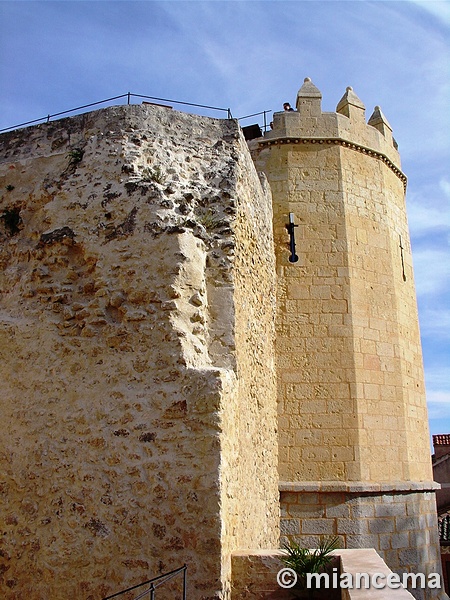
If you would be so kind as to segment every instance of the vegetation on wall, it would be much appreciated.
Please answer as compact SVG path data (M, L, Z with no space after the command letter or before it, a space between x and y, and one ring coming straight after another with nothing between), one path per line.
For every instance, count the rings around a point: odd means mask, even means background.
M153 182L161 184L165 182L165 176L162 170L158 165L153 170L148 167L144 168L142 172L142 180L148 182Z
M21 229L22 224L22 220L20 216L20 207L13 207L9 208L5 208L3 212L0 216L4 224L4 226L9 236L13 236L17 234Z

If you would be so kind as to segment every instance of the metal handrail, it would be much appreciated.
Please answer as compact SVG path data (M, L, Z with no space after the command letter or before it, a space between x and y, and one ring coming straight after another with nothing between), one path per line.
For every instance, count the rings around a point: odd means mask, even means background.
M151 586L133 599L135 600L139 600L149 593L149 600L154 600L155 596L155 590L160 586L164 584L182 572L183 574L183 581L182 600L187 600L186 590L187 576L187 566L185 563L183 566L164 574L158 576L149 580L126 589L104 598L102 600L109 600L147 585Z
M233 118L230 108L224 108L207 105L169 99L165 98L131 93L127 92L128 93L115 96L99 101L86 104L70 109L47 115L47 116L25 122L12 126L0 129L0 133L16 129L41 122L50 122L51 118L60 117L78 111L125 98L127 99L127 104L130 105L132 98L136 98L152 100L160 102L167 102L187 106L202 108L210 110L226 112L228 120ZM266 115L270 114L273 110L265 110L259 112L246 115L237 119L239 121L255 116L264 115L264 120L263 128L266 132L268 128Z
M0 129L0 133L44 121L49 122L52 118L57 117L87 108L95 106L123 98L127 98L127 104L130 105L132 97L167 102L182 105L208 109L227 113L227 118L232 119L231 108L224 108L188 102L143 95L128 92L123 94L95 102L89 103L81 106L52 114L48 114L47 116L25 122L12 126Z
M267 122L266 115L272 113L270 112L274 112L271 110L265 110L263 111L251 114L241 117L238 118L238 122L239 121L252 117L262 115L264 115L264 126L263 124L264 131L267 131Z

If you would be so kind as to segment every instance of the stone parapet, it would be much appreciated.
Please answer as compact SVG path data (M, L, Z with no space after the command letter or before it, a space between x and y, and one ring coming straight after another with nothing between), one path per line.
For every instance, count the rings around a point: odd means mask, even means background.
M263 141L271 141L286 138L299 139L303 138L340 140L351 145L355 145L383 156L400 170L400 158L396 144L392 136L392 130L378 105L366 124L364 106L351 88L347 88L347 92L338 104L336 112L321 112L321 95L319 91L311 93L311 82L305 80L305 84L299 90L297 100L297 111L289 112L276 112L273 116L273 129L265 133Z
M284 551L276 550L268 550L264 551L257 551L235 552L232 556L232 581L231 600L292 600L297 597L293 591L288 589L283 589L278 585L276 577L279 570L284 567L281 557ZM363 549L338 549L332 553L339 558L339 572L351 575L356 582L356 573L378 574L387 579L392 572L376 551L370 548ZM400 600L413 599L413 595L403 587L395 589L377 589L373 587L369 589L342 589L342 600Z

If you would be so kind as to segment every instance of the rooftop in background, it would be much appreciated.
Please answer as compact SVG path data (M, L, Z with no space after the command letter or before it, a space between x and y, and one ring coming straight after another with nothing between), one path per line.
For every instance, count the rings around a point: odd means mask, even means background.
M433 445L450 445L450 434L438 434L432 436L433 438Z
M450 434L438 434L432 436L434 451L435 460L445 455L450 453Z

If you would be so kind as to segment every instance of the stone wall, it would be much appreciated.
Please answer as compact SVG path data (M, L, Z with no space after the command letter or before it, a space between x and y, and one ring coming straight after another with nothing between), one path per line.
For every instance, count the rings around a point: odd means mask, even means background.
M308 548L317 547L323 535L339 537L341 546L345 548L374 548L392 570L400 574L408 572L421 572L427 575L439 571L439 544L434 489L427 489L425 484L405 485L397 484L389 489L388 485L366 485L364 490L361 485L334 486L324 484L319 486L281 492L281 544L295 541ZM439 597L435 590L411 590L412 594L419 599Z
M80 598L98 599L187 562L190 599L226 598L230 576L230 552L243 547L276 547L278 539L278 514L276 424L273 352L274 279L270 194L265 183L261 186L236 122L201 118L151 106L116 107L7 134L1 136L0 203L0 372L3 428L0 435L2 544L0 588L5 599Z
M404 187L406 179L400 169L400 160L389 125L378 106L367 125L363 106L350 87L340 102L336 113L321 112L321 93L310 81L306 81L298 93L297 112L275 113L272 131L251 143L255 163L268 177L273 194L275 243L277 263L277 367L280 438L280 481L323 481L332 480L367 481L428 480L432 479L423 370L410 245L406 216ZM288 213L294 214L297 262L289 262Z
M354 339L354 362L356 385L351 391L356 400L359 425L358 455L361 466L361 479L372 481L420 481L432 479L427 411L421 347L410 242L402 179L383 162L363 153L356 153L353 149L343 148L340 163L346 200L345 218L350 284L349 310Z

